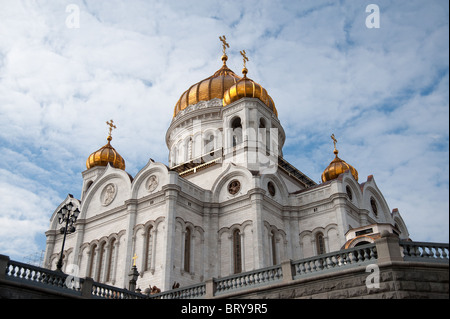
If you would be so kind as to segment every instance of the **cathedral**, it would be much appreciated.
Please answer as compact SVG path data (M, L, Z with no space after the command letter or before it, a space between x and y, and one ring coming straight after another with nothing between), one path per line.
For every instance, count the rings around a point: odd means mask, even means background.
M236 74L227 66L226 37L219 37L223 44L222 65L214 74L192 85L181 95L174 108L173 118L166 134L166 142L169 152L168 165L150 160L134 177L126 172L125 160L112 145L113 121L107 122L109 129L106 144L88 156L85 171L81 172L83 181L80 200L70 195L54 210L47 233L45 267L55 270L61 253L63 257L63 272L76 271L77 277L90 277L99 282L123 288L128 287L130 269L134 264L139 272L137 286L143 289L150 286L157 286L163 291L171 289L176 282L182 287L217 278L270 266L289 259L296 260L373 242L386 230L397 235L401 239L409 239L409 233L398 209L390 210L372 175L365 181L359 183L357 170L338 156L337 139L332 134L330 144L330 163L324 163L322 182L318 184L283 158L283 147L286 137L273 100L266 89L247 76L247 54L242 50L243 64L242 76ZM61 213L69 203L80 213L71 231L62 236L60 220Z

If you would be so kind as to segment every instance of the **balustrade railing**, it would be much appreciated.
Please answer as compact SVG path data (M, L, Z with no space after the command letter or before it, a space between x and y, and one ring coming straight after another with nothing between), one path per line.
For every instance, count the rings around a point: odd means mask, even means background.
M317 274L321 272L334 271L338 269L348 268L375 262L377 258L376 245L374 244L368 244L349 249L338 251L332 253L324 254L309 258L293 261L292 264L295 270L294 275L294 279L311 275Z
M214 279L216 287L215 294L220 294L234 291L240 289L251 288L276 282L281 281L283 277L281 265L278 265L269 267L247 272L236 274L222 278L218 279Z
M206 295L206 283L201 283L185 287L175 289L164 292L159 293L149 296L150 299L188 299L201 298Z
M145 299L148 297L142 294L133 292L128 290L115 287L100 283L94 282L92 286L91 294L93 298L110 299Z
M69 293L76 292L76 289L69 288L66 284L66 279L68 275L63 273L54 271L20 262L10 260L6 268L5 274L8 279L14 281L25 281L32 285L43 287L47 287L53 289L58 288L56 289L64 290Z
M9 260L5 272L5 277L9 280L19 282L25 282L30 285L38 287L51 289L63 293L69 293L81 297L84 290L88 290L86 294L93 298L131 299L147 298L147 296L115 287L91 281L87 284L87 280L84 278L71 277L67 274L11 260Z
M449 244L438 243L424 242L418 242L400 241L400 245L402 249L403 257L404 261L415 261L449 263Z
M266 286L275 283L279 283L334 271L376 263L378 258L377 245L374 243L294 261L286 261L281 265L277 265L247 272L236 274L221 278L213 278L206 283L205 282L185 287L175 289L152 295L146 295L95 282L89 278L68 278L67 274L11 260L6 256L0 255L0 263L3 269L0 278L46 288L84 298L123 299L180 299L203 298L231 293L248 289ZM401 241L395 246L402 251L403 261L449 263L449 244Z

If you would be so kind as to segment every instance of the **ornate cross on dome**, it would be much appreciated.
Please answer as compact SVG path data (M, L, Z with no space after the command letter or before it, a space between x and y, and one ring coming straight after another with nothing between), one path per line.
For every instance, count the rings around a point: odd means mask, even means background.
M246 53L245 50L241 50L243 51L240 51L240 53L243 57L243 60L244 68L246 68L246 62L250 61L249 60L247 56L246 57Z
M334 132L331 136L331 140L332 139L334 144L334 148L336 148L336 145L337 141L334 135Z
M229 44L226 42L226 38L224 34L223 36L219 36L220 41L222 41L223 45L223 55L227 56L226 55L226 48L229 48Z
M333 152L337 157L338 151L336 148L337 139L335 138L334 133L331 135L331 139L333 140L334 146L334 152Z
M133 260L133 266L136 266L136 260L138 257L136 254L136 252L132 258Z
M116 129L116 127L117 126L113 125L113 121L112 118L109 122L107 121L106 123L109 127L109 137L111 137L111 133L113 128Z

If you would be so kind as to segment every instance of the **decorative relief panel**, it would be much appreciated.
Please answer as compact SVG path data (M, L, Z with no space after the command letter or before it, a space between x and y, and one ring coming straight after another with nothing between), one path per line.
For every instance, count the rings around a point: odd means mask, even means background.
M240 182L238 180L234 180L230 182L228 186L228 192L232 195L234 195L239 192L239 191L241 187Z
M152 192L156 189L159 183L158 177L156 175L152 175L147 179L146 183L146 187L147 191L151 193Z
M104 206L108 206L114 199L117 193L117 188L115 184L111 183L107 185L103 188L100 198L101 202L101 204Z

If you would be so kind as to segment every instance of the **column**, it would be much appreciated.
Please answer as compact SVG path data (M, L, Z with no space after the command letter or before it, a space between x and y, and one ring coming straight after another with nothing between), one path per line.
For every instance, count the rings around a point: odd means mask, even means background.
M123 270L122 268L123 274L123 287L128 287L129 281L128 275L131 268L132 263L133 245L133 230L135 226L136 222L137 208L137 200L127 200L125 203L127 204L128 222L126 230L126 247L125 266Z
M163 291L171 289L173 281L172 278L172 273L174 262L174 246L175 228L176 208L176 204L180 187L176 185L170 184L163 187L165 194L166 209L165 214L165 240L163 246L163 254L165 262L164 262L162 270L162 275L163 277L161 290Z
M267 265L265 261L264 254L265 242L264 237L264 231L262 202L264 190L260 189L253 189L250 195L253 211L254 213L252 218L253 224L253 237L254 245L256 245L254 253L254 265L255 269L263 268Z

